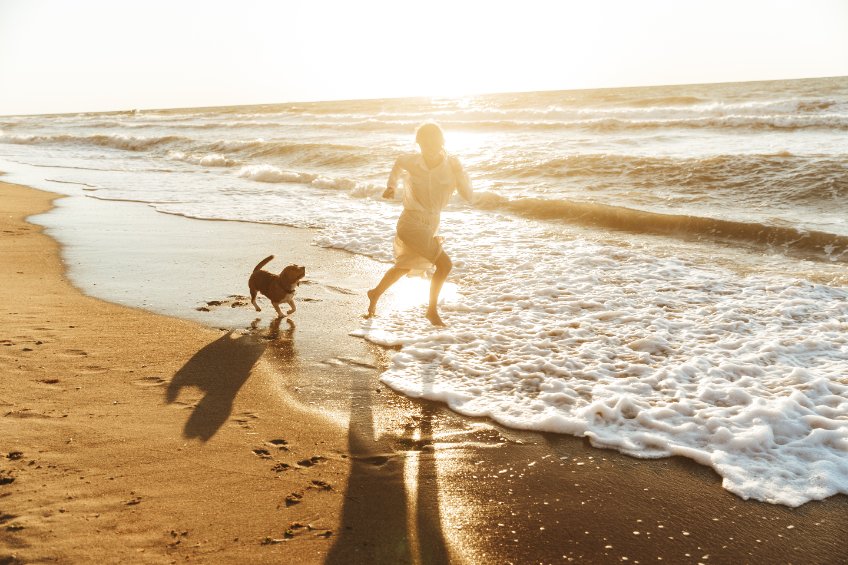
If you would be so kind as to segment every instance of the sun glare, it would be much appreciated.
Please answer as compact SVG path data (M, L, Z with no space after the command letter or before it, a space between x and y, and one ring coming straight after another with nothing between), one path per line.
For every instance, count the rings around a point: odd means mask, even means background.
M470 156L477 155L491 145L491 135L484 133L459 130L449 129L445 129L445 147L450 154L462 156Z
M5 81L19 88L0 89L0 110L3 114L207 106L295 101L437 96L464 96L483 93L844 75L847 3L837 0L812 1L801 11L792 2L735 2L720 0L709 4L668 1L575 3L528 0L520 4L435 0L423 5L376 0L363 3L318 0L307 2L252 3L255 9L236 10L221 0L202 3L153 0L131 13L135 26L124 26L128 12L123 3L95 0L70 3L32 0L0 1L0 70ZM62 96L56 96L55 83L62 82Z
M387 310L407 310L417 307L426 305L429 299L430 280L416 276L408 276L403 278L388 290L382 300L380 308ZM446 281L440 295L440 304L446 304L456 302L459 296L456 284Z

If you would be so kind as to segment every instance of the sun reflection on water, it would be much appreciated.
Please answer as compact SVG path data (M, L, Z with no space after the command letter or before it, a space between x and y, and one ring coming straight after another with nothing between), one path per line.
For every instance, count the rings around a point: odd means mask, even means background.
M383 299L385 305L380 307L389 310L407 310L428 304L429 298L430 280L419 276L407 276L400 280L387 291ZM440 294L439 304L451 303L457 301L459 295L457 285L446 281Z

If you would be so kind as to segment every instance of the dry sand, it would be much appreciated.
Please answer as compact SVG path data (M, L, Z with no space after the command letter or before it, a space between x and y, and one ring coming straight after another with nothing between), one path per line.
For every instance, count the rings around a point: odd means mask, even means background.
M295 324L274 322L266 309L250 331L227 331L85 296L67 280L57 243L23 218L49 209L56 195L0 182L0 513L0 563L168 563L189 561L215 563L537 563L541 562L718 563L847 563L848 497L840 496L794 509L742 500L720 488L720 479L711 470L680 458L646 461L591 447L578 438L515 431L458 416L439 406L397 396L377 381L390 353L348 336L365 304L354 285L331 286L333 280L349 281L363 262L354 256L309 246L309 235L300 230L176 219L168 225L170 240L189 241L198 232L232 230L232 246L259 250L270 231L287 236L317 277L299 291ZM181 251L155 242L143 253L184 281L193 268L173 256ZM129 278L116 254L95 252L116 275L118 293ZM203 320L194 303L169 313ZM97 221L86 229L97 235Z

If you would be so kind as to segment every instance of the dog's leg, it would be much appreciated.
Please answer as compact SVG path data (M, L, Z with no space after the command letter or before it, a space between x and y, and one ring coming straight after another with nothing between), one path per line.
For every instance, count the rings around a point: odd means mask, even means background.
M252 305L255 307L256 311L261 311L261 308L257 305L256 300L258 290L253 288L250 288L251 300Z
M289 311L286 315L286 316L290 316L292 314L296 311L296 307L293 299L291 299L287 301L287 303L291 308Z
M285 317L279 307L279 304L277 303L272 302L272 304L278 315L278 317Z

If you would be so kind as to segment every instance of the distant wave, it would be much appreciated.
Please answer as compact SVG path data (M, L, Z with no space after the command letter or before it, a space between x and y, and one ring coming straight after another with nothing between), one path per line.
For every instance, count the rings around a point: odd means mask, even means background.
M782 98L762 100L740 100L732 101L714 100L693 96L657 96L644 98L623 99L614 104L597 104L585 99L579 103L570 103L552 98L547 103L540 106L509 104L511 105L486 104L476 107L453 103L441 105L425 104L418 106L405 105L401 107L390 109L374 104L370 108L333 106L293 112L289 109L281 109L277 116L289 120L296 118L312 118L327 122L340 121L345 122L371 120L390 122L395 121L420 121L425 119L479 122L507 120L518 121L569 121L583 117L592 118L616 117L625 118L651 116L671 118L719 118L737 115L771 116L779 115L818 114L825 110L842 114L848 113L848 102L840 99L812 98ZM270 115L264 114L241 114L236 117L249 123L251 119L266 118ZM241 123L229 121L227 125Z
M633 110L630 114L573 113L571 118L552 119L540 116L517 118L508 114L498 115L497 119L467 118L446 115L441 117L426 115L411 116L405 119L352 116L330 120L318 120L286 125L318 130L324 129L403 133L412 133L423 120L436 119L447 130L519 132L573 130L607 133L631 130L644 131L653 130L691 129L796 131L821 129L843 131L848 130L848 111L824 113L731 114L714 116L687 116L665 117ZM207 142L185 135L141 136L112 133L87 135L58 134L46 135L19 135L0 132L0 142L18 144L69 144L92 145L135 151L141 151L164 146L195 152L242 152L254 156L289 156L299 152L317 164L361 164L367 160L365 148L359 146L327 143L294 143L257 137L251 140L223 139L216 142ZM174 129L201 129L211 131L238 128L276 131L282 125L275 122L257 122L246 121L232 124L196 123L169 125Z
M533 219L558 220L598 227L604 227L626 231L739 242L779 249L785 253L831 261L848 262L848 236L763 223L720 219L686 214L660 213L625 207L564 199L524 198L511 199L492 192L480 192L475 202L476 208L502 211ZM272 165L246 165L237 173L240 177L267 183L295 183L312 187L346 192L355 197L378 197L384 188L377 184L344 177L335 177L282 169ZM722 161L731 161L737 156L719 156L714 159L717 167ZM778 154L773 156L752 156L756 158L791 158L790 154ZM812 188L807 194L803 193L798 197L821 198ZM653 167L663 167L662 159L654 159ZM590 160L604 160L606 156L589 156ZM704 181L698 179L691 181L697 184ZM848 182L843 180L843 190Z
M206 151L225 154L236 154L248 159L267 158L282 158L295 165L305 165L323 167L347 167L363 165L373 162L375 149L351 145L324 143L295 143L273 140L256 139L254 140L221 140L211 143L202 143L199 147Z
M677 94L646 93L640 97L624 91L593 95L569 96L564 93L538 93L504 98L495 96L468 106L460 100L417 100L350 101L299 105L287 104L140 113L104 113L54 117L53 122L92 128L161 128L212 130L255 129L273 131L312 120L313 126L342 127L359 127L363 129L395 128L433 120L467 128L543 129L564 128L614 129L660 127L773 128L791 129L835 127L844 129L848 120L848 101L842 98L808 96L747 99L740 99ZM21 122L6 120L7 128L17 127Z
M446 118L437 121L446 129L476 131L536 131L583 130L603 133L627 130L710 129L753 130L779 130L790 131L810 129L848 130L848 113L816 115L731 115L720 117L701 117L662 119L632 119L605 117L565 120L518 120L512 119L490 120L461 120ZM320 127L366 131L411 132L421 123L422 119L406 121L367 119L365 120L309 123L310 127Z
M632 186L638 189L661 187L689 189L689 194L696 192L705 194L722 190L735 190L734 198L737 202L760 201L775 204L782 202L820 203L838 199L848 199L848 156L834 155L795 155L785 152L770 154L739 154L721 155L699 158L683 158L604 154L577 154L549 159L519 162L499 160L479 164L481 174L499 177L510 176L517 178L584 179L597 187L607 184L617 187Z
M275 183L301 183L317 188L344 191L355 197L361 197L376 196L382 193L384 186L343 177L335 177L295 171L285 170L266 164L245 166L239 171L238 176L260 182Z
M511 200L492 193L482 193L474 205L483 209L503 210L534 219L566 221L583 225L605 227L637 233L656 234L750 243L770 248L777 248L789 254L848 263L848 237L820 231L810 231L789 227L768 225L757 222L746 222L688 215L665 214L634 209L625 207L567 200L552 200L537 198L526 198Z
M277 128L288 125L282 122L251 120L249 115L244 121L217 121L176 120L164 123L160 120L137 121L131 120L106 120L75 124L93 129L100 128L106 129L123 128L133 129L158 128L166 127L170 129L185 130L242 129L261 129L266 131L270 128Z
M248 158L284 157L297 164L327 167L332 166L356 166L372 162L375 149L360 146L326 143L296 143L258 138L246 140L225 139L209 142L185 136L170 135L158 136L133 136L117 134L74 135L70 134L30 135L14 135L0 134L0 142L29 145L54 144L105 147L130 151L148 151L169 149L166 157L193 162L202 166L234 166L240 162L221 155L232 154Z
M161 146L182 143L190 140L184 137L171 135L163 136L141 137L113 134L107 135L103 134L87 135L55 134L53 135L14 135L10 136L4 135L0 136L0 142L31 145L40 144L68 144L91 145L134 151L142 151Z
M364 147L338 144L312 143L296 143L273 141L263 141L242 151L253 157L288 157L299 163L323 166L338 166L343 165L352 166L364 164L372 161L371 151Z
M638 98L622 103L624 105L640 107L649 106L662 106L693 105L708 102L706 99L694 96L661 96L657 97L652 97Z
M738 115L752 115L759 116L821 114L824 110L844 114L848 111L848 101L828 98L783 98L760 100L712 100L689 97L671 97L659 99L668 103L655 104L645 103L641 100L631 101L608 107L587 107L577 110L581 113L600 116L621 117L652 115L660 117L664 114L669 118L686 117L713 117L717 118Z
M693 128L775 130L828 129L848 130L848 114L830 114L825 115L731 115L720 117L701 117L666 119L591 118L582 120L522 122L518 121L483 122L472 123L460 122L450 122L442 125L450 125L472 129L504 129L508 130L533 129L551 130L558 129L583 129L603 132L608 131L634 129L638 130L653 129L689 129Z

